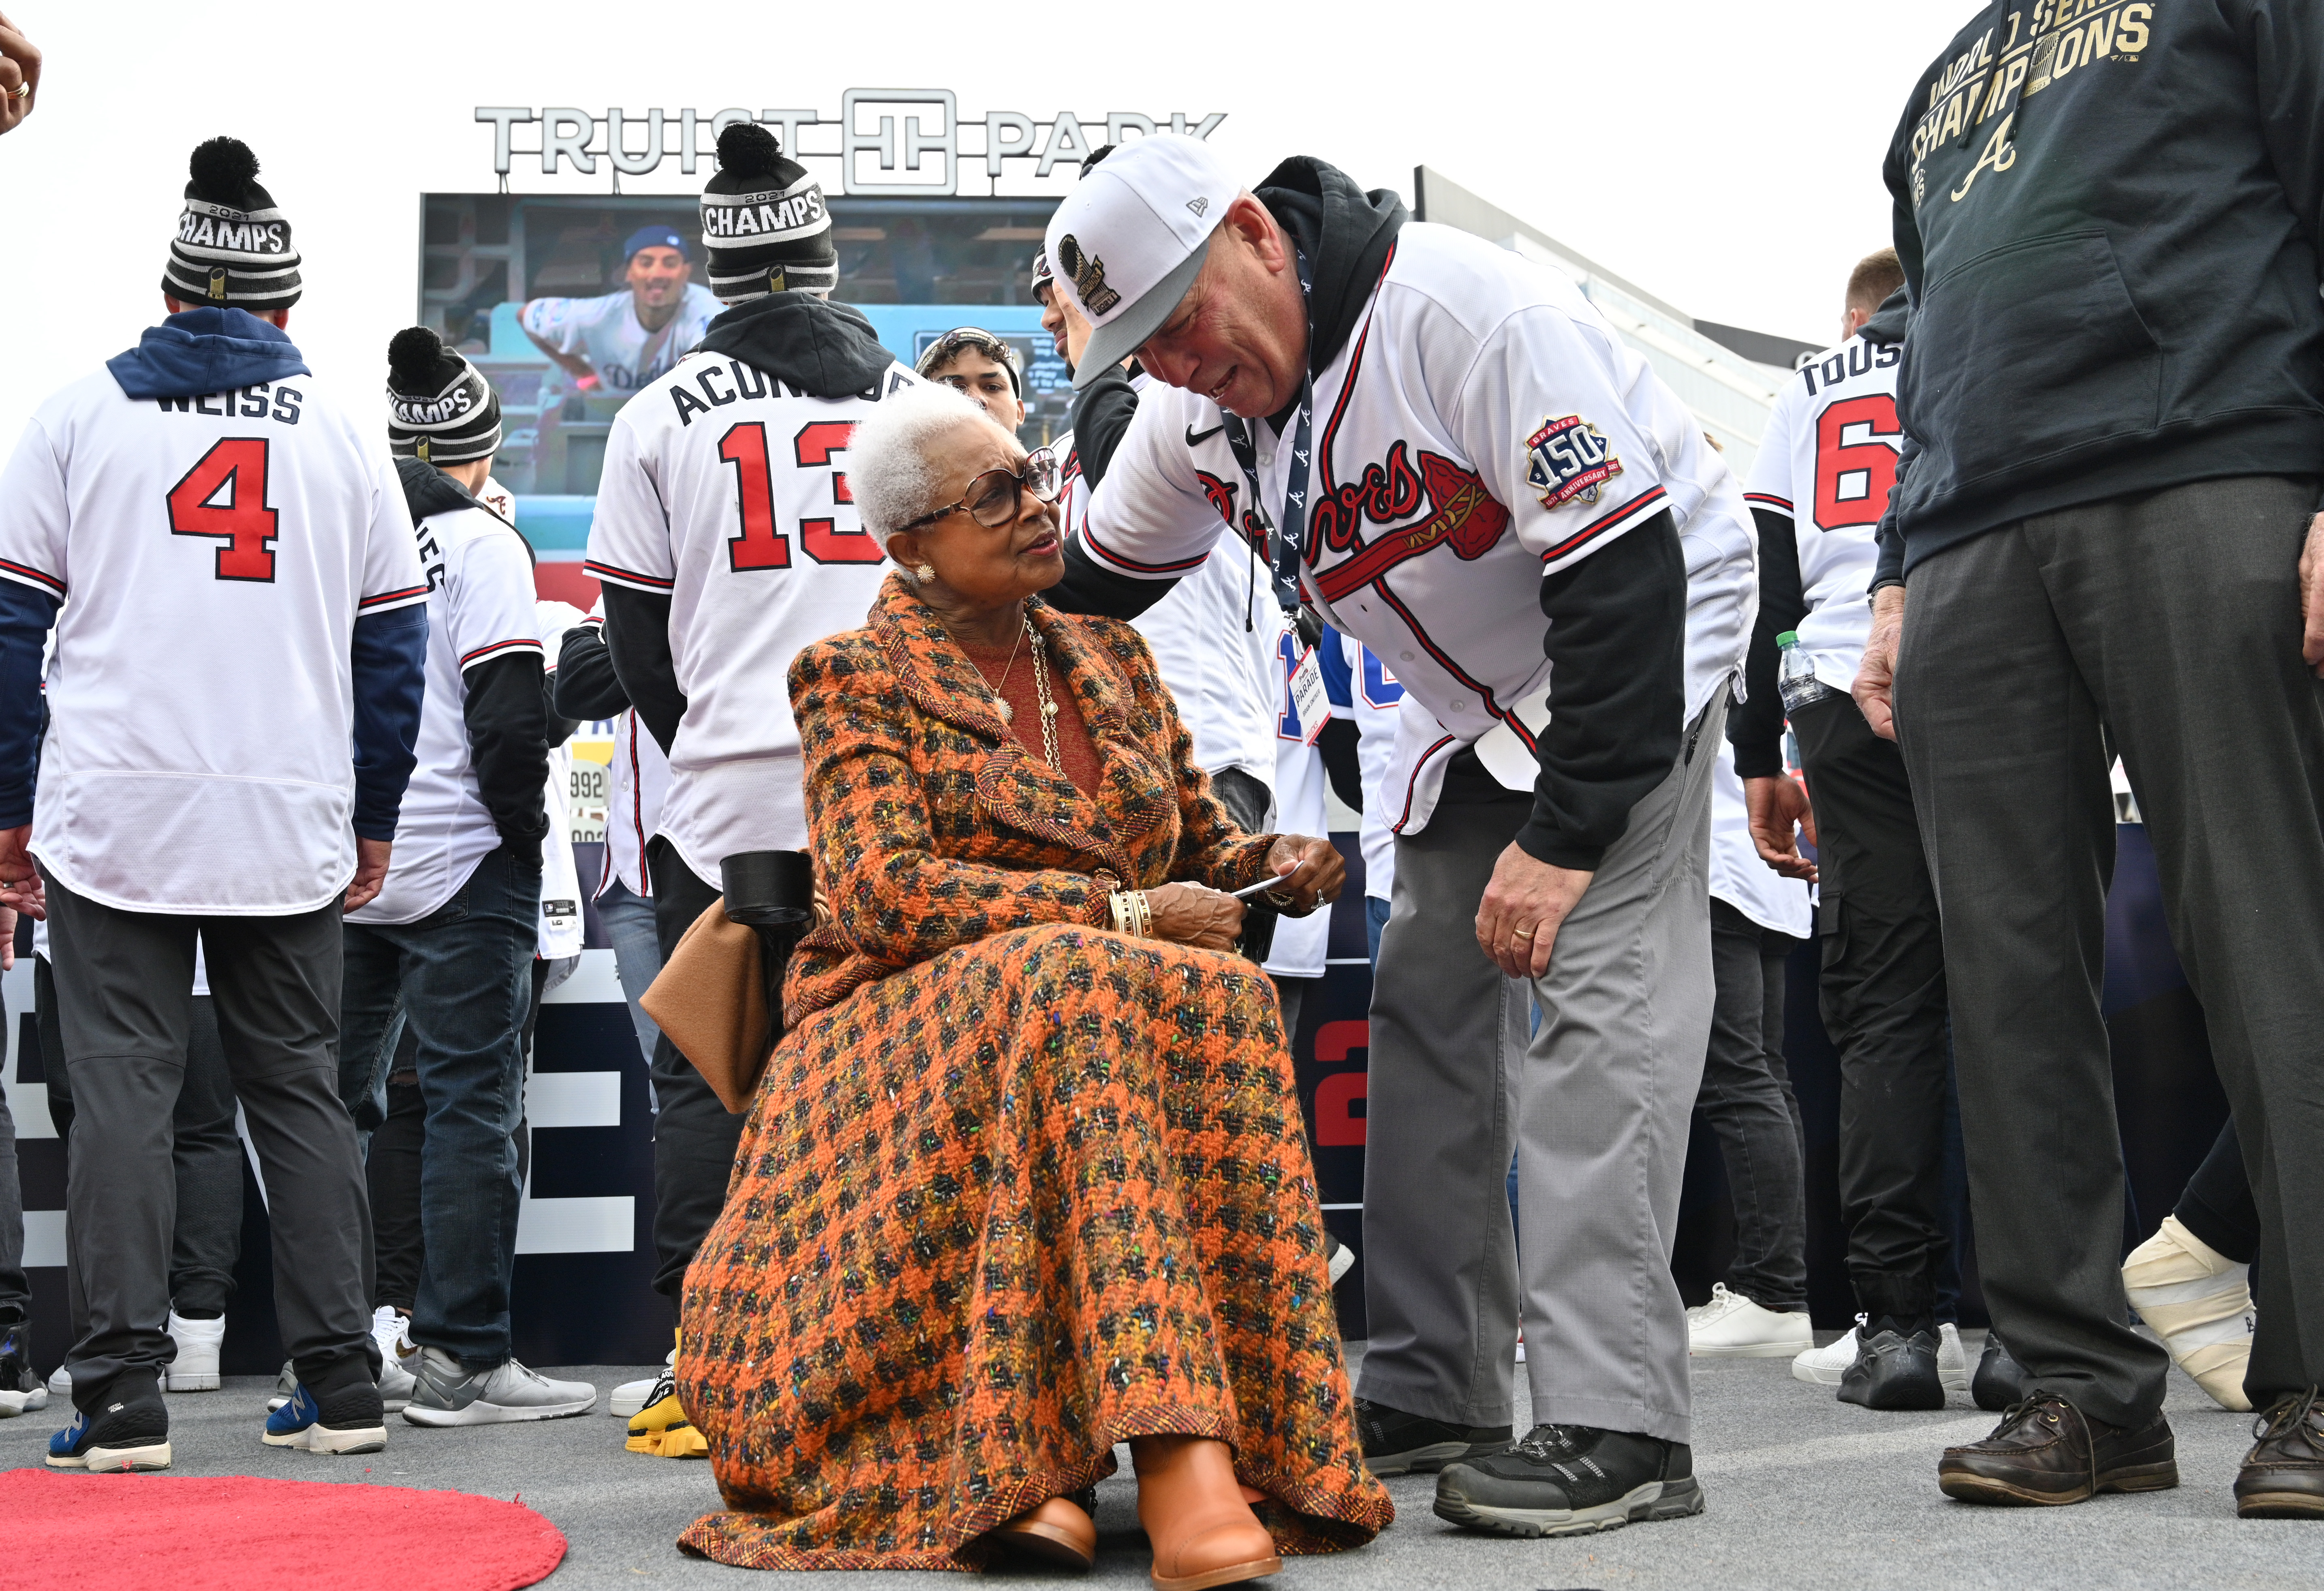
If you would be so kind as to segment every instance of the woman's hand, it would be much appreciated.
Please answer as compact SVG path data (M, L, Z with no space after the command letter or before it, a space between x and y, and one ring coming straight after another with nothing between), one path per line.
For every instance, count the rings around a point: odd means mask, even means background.
M1241 930L1245 903L1226 893L1196 883L1174 882L1146 892L1154 937L1194 948L1222 951L1231 950Z
M1338 898L1346 878L1344 859L1328 839L1286 834L1277 837L1268 856L1268 865L1281 878L1267 893L1271 903L1279 904L1279 897L1288 897L1291 903L1281 909L1292 914L1304 916L1321 905L1327 906Z

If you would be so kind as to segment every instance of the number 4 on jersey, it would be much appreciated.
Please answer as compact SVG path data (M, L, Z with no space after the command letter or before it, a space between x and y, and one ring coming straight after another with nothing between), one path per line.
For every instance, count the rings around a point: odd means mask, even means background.
M170 492L166 498L171 534L223 539L227 543L217 550L214 578L224 580L272 582L276 560L271 549L277 537L278 513L266 504L268 479L268 443L265 439L219 439Z

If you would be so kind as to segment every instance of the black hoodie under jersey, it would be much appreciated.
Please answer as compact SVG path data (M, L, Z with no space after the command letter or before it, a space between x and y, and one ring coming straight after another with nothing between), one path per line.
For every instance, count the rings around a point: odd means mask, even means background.
M1516 844L1536 858L1566 868L1592 870L1626 828L1630 809L1662 781L1679 756L1683 739L1685 572L1674 520L1665 512L1542 583L1545 653L1554 662L1551 727L1536 742L1542 770ZM1340 170L1314 157L1294 157L1280 163L1254 192L1311 264L1309 374L1323 372L1345 346L1371 299L1408 210L1390 190L1365 191ZM1132 618L1166 595L1175 582L1130 578L1100 567L1075 538L1065 544L1066 578L1046 598L1063 610ZM1448 767L1443 800L1452 802L1525 799L1502 786L1466 749ZM1086 478L1099 480L1124 421L1101 440L1094 471L1080 431L1084 406L1110 401L1108 382L1085 389L1076 406L1075 439ZM1278 433L1292 417L1288 408L1270 419Z
M829 399L873 394L894 360L861 311L804 291L793 291L768 295L729 309L712 322L699 347L704 351L736 359L808 395ZM669 634L671 597L610 584L604 586L604 639L621 689L665 754L670 750L687 703L677 682Z

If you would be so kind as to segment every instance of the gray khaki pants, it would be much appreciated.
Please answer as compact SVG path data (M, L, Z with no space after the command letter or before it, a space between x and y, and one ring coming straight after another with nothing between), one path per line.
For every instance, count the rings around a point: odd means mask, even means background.
M269 1196L280 1336L300 1379L319 1395L357 1378L376 1379L378 1351L369 1334L369 1211L354 1123L338 1100L334 1057L340 990L342 918L339 903L290 917L191 917L122 911L77 895L47 874L51 967L75 1112L68 1149L69 1254L88 1312L87 1327L68 1355L76 1405L91 1410L123 1375L156 1375L175 1355L166 1327L178 1189L172 1128L193 1023L194 939L201 936L222 1046Z
M1530 985L1503 976L1475 943L1474 916L1496 861L1527 817L1530 798L1439 805L1424 832L1398 838L1392 914L1382 938L1370 1013L1364 1235L1370 1337L1359 1395L1401 1411L1471 1426L1510 1421L1520 1290L1536 1421L1581 1424L1687 1442L1691 1405L1685 1313L1670 1269L1691 1117L1704 1065L1713 1005L1707 874L1711 771L1727 707L1724 692L1689 728L1689 753L1638 805L1557 939L1548 973ZM1505 1183L1514 1145L1522 1211L1522 1251L1513 1235ZM1537 1000L1543 1019L1528 1042L1530 1007Z
M2316 495L2314 481L2247 476L2078 506L2006 526L1929 557L1912 572L1895 696L1901 740L1941 916L1958 1085L1980 1272L1994 1324L2034 1382L2110 1424L2143 1424L2162 1404L2168 1357L2129 1324L2121 1274L2125 1186L2102 997L2106 893L2115 853L2107 749L2121 755L2154 847L2171 937L2202 1007L2257 1202L2265 1290L2246 1385L2256 1405L2324 1379L2324 686L2302 664L2295 568Z

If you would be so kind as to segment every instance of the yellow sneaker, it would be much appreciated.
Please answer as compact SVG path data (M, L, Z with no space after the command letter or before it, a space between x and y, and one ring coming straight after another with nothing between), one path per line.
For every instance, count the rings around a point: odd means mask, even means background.
M680 1404L672 1374L666 1371L657 1383L644 1407L628 1422L625 1447L628 1451L663 1457L707 1459L707 1442L688 1420Z
M2122 1269L2130 1304L2163 1340L2173 1361L2223 1408L2239 1412L2251 1409L2243 1384L2249 1360L2255 1319L2246 1265L2232 1262L2198 1238L2173 1216L2166 1216L2157 1233L2131 1253Z

